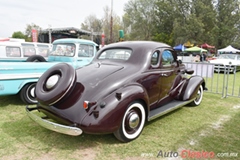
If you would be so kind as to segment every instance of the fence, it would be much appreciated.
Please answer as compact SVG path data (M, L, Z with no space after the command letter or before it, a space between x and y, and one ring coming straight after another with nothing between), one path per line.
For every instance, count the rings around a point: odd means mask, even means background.
M223 66L220 64L203 63L195 62L184 62L186 68L192 68L194 71L194 75L199 75L203 77L204 77L208 90L207 92L215 93L217 94L221 94L223 99L229 96L240 97L240 72L236 72L237 70L237 66L231 66L231 70L229 66ZM221 65L221 71L218 69Z

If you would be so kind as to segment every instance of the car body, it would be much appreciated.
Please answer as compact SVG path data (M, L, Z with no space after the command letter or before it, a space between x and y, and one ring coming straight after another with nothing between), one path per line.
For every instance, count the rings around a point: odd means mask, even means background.
M240 56L239 54L235 54L231 53L233 54L220 54L217 58L217 59L212 60L208 61L213 64L214 64L214 71L217 72L228 72L235 73L235 72L240 70Z
M38 55L42 56L46 61L52 48L52 44L45 43L29 42L16 42L7 41L3 42L0 42L0 62L20 62L32 60L28 58L34 55Z
M149 121L187 104L200 105L205 87L205 82L203 78L199 76L192 76L188 79L185 73L192 74L193 70L185 69L184 65L179 63L177 59L177 55L169 45L160 42L144 41L128 41L111 44L101 49L91 63L76 70L64 63L52 67L44 73L37 83L36 88L36 97L39 103L34 107L26 107L26 111L29 117L44 127L62 133L72 135L79 135L83 132L91 134L101 134L114 133L117 139L124 142L128 142L138 137L144 127L145 121ZM39 111L46 115L44 119L35 114L35 111Z
M97 51L97 44L92 41L88 40L80 39L58 39L53 42L53 46L52 51L48 57L48 62L42 56L38 55L34 55L29 57L29 62L0 62L0 95L9 95L20 94L22 101L26 103L31 104L37 103L34 92L36 83L41 75L48 69L53 66L59 63L64 62L68 63L70 65L74 67L72 68L77 68L90 63L95 55Z

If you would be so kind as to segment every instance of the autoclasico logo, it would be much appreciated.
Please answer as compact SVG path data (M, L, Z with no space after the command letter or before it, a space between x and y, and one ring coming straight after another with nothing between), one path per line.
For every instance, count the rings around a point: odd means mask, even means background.
M220 158L227 158L238 157L238 153L234 152L226 152L216 153L212 151L208 152L209 151L195 151L184 149L186 150L179 151L181 152L177 152L171 151L165 152L161 150L157 153L157 155L153 153L141 153L141 156L144 157L149 157L166 158L177 158L181 157L181 159L213 159L217 157Z
M182 150L180 153L171 151L172 152L163 152L161 149L158 153L157 157L160 157L158 158L163 157L161 158L165 157L164 158L168 157L169 158L173 157L175 158L180 156L182 158L195 158L193 159L198 158L213 158L215 157L215 153L211 151L212 152L202 151L196 151L186 150Z

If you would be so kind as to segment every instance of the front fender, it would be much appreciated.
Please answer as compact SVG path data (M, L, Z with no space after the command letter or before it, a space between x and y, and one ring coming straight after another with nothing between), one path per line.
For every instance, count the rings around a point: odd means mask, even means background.
M81 123L80 127L84 132L92 134L114 133L120 126L125 112L126 111L128 106L133 102L137 100L139 100L143 102L147 105L149 104L147 92L139 85L135 84L133 85L127 86L117 90L112 93L100 101L98 106L92 110L92 112L86 116L85 117ZM97 113L97 116L94 117L94 113Z
M203 84L203 88L205 88L205 83L204 79L200 76L193 76L186 80L186 81L183 85L178 97L177 98L178 100L185 101L193 99L196 97L198 90L201 84L202 86Z

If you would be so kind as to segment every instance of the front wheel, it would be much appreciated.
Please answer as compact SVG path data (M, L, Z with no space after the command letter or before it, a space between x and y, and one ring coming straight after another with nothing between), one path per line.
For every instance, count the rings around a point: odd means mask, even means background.
M23 102L27 104L36 104L37 102L35 94L35 91L36 83L30 83L32 84L28 84L23 87L20 92L20 97Z
M201 84L200 86L197 93L196 98L189 104L192 106L196 106L200 105L201 102L203 97L203 88Z
M143 129L145 122L146 117L145 110L142 104L138 102L137 102L130 104L123 117L122 122L120 127L114 134L117 139L123 142L128 142L133 140L137 138L141 133Z

